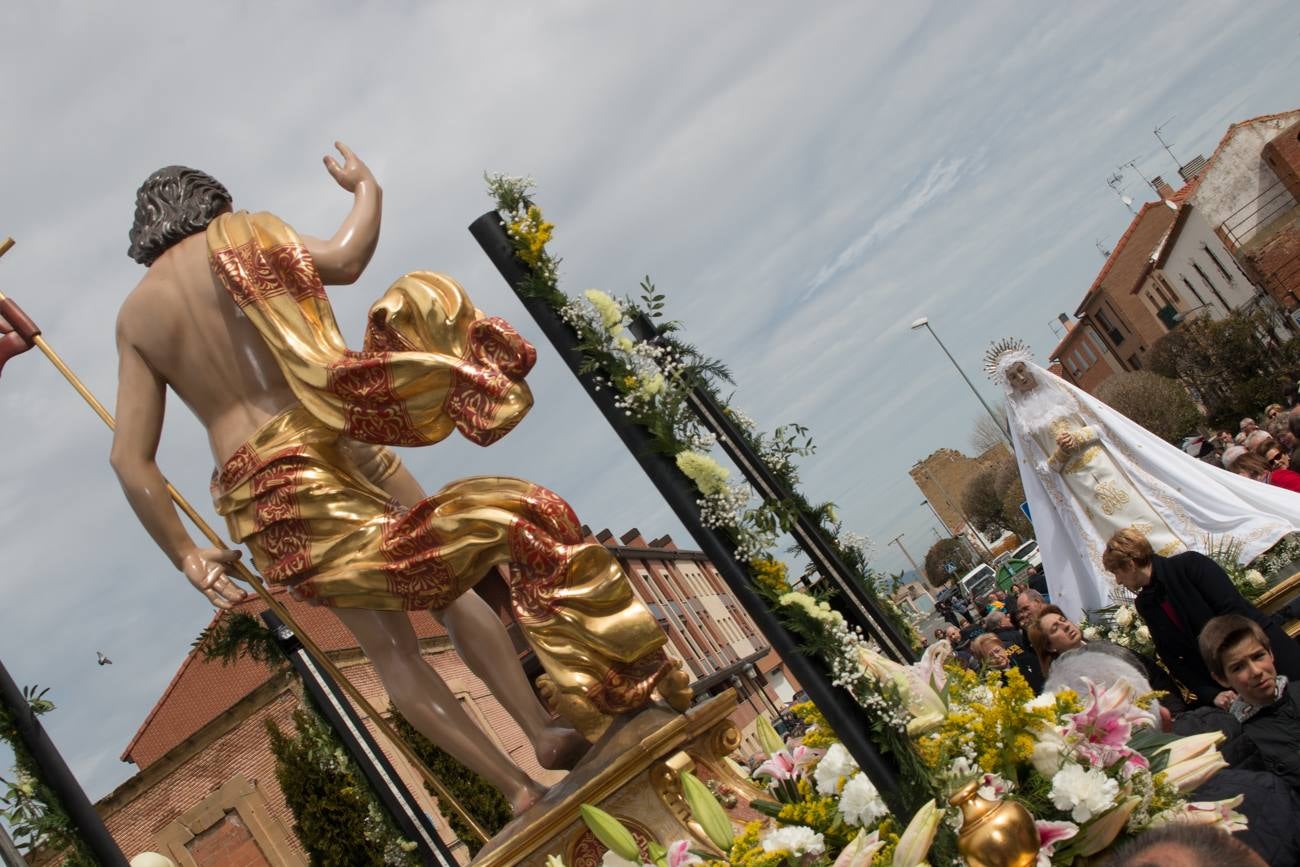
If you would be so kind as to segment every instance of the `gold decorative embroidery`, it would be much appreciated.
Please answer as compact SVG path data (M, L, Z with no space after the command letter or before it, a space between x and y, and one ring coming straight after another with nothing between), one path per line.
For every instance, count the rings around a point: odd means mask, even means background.
M1105 481L1098 485L1095 492L1100 504L1103 514L1110 516L1123 507L1130 501L1130 495L1112 481Z

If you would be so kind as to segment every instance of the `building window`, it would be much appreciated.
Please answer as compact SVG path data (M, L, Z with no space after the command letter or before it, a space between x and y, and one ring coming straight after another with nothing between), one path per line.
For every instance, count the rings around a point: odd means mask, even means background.
M1110 321L1103 310L1098 310L1094 317L1104 333L1108 336L1113 344L1117 346L1123 343L1124 339L1123 335Z
M1097 358L1086 339L1079 340L1079 348L1083 356L1087 361L1085 367L1090 367L1097 362Z
M1209 247L1209 246L1202 241L1201 248L1211 260L1226 281L1232 284L1234 280L1232 275L1224 266L1220 260Z
M1191 293L1200 306L1207 306L1206 302L1186 276L1182 276L1182 280L1184 284Z
M1079 351L1076 350L1072 355L1072 357L1078 370L1085 371L1088 369L1089 365L1083 362L1083 358Z
M1135 370L1139 370L1142 369L1142 365L1139 359L1138 355L1134 354L1135 355L1130 356L1128 360L1129 365Z
M1217 289L1206 273L1204 271L1196 262L1191 262L1192 266L1208 289L1213 293L1217 294Z

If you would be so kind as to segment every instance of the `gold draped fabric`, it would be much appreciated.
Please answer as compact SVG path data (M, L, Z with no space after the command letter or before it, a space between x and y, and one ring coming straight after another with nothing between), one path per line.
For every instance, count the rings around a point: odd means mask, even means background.
M219 216L208 225L207 239L211 264L233 298L266 340L296 396L324 424L362 442L415 446L441 441L455 428L474 443L488 446L513 428L532 405L531 392L522 380L535 361L535 349L502 319L482 316L455 279L428 272L413 272L396 281L370 310L363 352L347 349L314 261L293 229L272 214L239 212Z
M388 610L442 608L499 565L508 565L513 612L547 673L559 707L594 708L602 714L618 714L644 706L659 681L675 669L662 648L667 639L608 549L585 541L575 512L555 493L521 479L478 476L455 481L409 509L397 504L377 484L396 468L396 458L384 449L377 468L359 465L352 438L383 444L422 444L440 441L454 426L473 441L488 444L508 431L531 402L521 378L534 361L533 348L505 323L480 316L455 281L433 274L407 275L372 309L365 353L347 351L310 257L289 228L272 216L237 214L218 218L208 236L214 266L232 295L265 338L302 402L267 421L214 475L212 496L235 541L246 544L264 578L315 604Z

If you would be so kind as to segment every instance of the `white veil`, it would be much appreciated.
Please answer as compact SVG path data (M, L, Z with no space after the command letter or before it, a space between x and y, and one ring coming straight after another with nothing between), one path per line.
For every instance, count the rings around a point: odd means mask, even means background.
M1211 539L1230 537L1241 545L1243 562L1254 559L1290 532L1300 531L1300 494L1238 476L1226 470L1197 460L1093 397L1032 362L1024 351L1005 352L997 358L996 369L1007 393L1007 411L1020 472L1052 600L1074 619L1086 611L1111 604L1111 592L1117 586L1100 561L1107 540L1075 511L1075 499L1058 473L1048 467L1047 456L1029 433L1031 426L1015 416L1020 407L1004 377L1006 366L1023 360L1042 388L1055 388L1073 404L1085 423L1093 428L1115 463L1187 548L1205 553Z

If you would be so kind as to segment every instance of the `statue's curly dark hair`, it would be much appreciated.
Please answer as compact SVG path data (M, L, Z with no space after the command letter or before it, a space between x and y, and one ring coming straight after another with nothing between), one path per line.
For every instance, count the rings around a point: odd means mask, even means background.
M184 238L203 230L217 215L230 208L232 200L226 188L213 177L201 171L178 165L158 169L146 179L137 192L134 222L129 234L130 244L128 255L138 263L149 266L166 250Z

